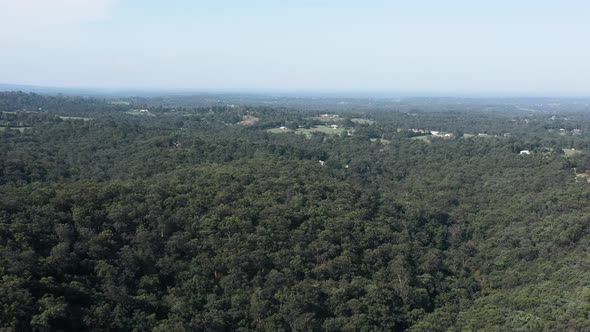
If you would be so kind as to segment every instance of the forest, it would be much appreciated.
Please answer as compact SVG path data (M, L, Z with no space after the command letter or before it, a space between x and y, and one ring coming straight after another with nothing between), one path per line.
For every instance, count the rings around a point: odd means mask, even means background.
M421 331L590 331L590 101L581 99L338 98L272 97L244 95L211 95L143 97L86 97L0 92L0 331Z

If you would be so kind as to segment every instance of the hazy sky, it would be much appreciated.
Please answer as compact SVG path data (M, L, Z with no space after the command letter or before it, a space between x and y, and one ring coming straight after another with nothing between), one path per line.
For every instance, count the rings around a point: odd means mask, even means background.
M0 82L71 87L221 89L379 90L384 91L551 94L590 95L590 0L496 0L492 1L458 0L355 1L343 0L19 0L0 0Z

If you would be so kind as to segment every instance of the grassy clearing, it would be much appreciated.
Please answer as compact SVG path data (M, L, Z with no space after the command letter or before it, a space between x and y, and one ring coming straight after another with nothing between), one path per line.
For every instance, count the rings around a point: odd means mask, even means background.
M430 142L430 135L422 135L424 136L419 136L411 137L411 140L417 140L425 142Z
M62 116L58 116L60 119L65 120L79 120L88 121L93 120L93 118L81 117L72 117Z
M490 134L485 134L481 133L477 134L468 134L464 133L463 136L463 138L475 138L473 137L480 138L496 138L501 136Z
M582 151L573 149L563 149L563 151L567 157L570 157L575 155L578 154L582 153Z
M576 173L575 176L576 176L575 180L576 182L583 181L590 182L590 174L586 173Z
M356 123L363 124L370 124L368 125L375 123L375 121L367 119L353 118L352 117L351 121Z
M314 117L309 118L311 119L323 122L340 122L346 119L341 117L337 118L330 118ZM375 123L375 121L367 119L357 118L350 118L351 121L360 124L371 124Z
M130 105L130 102L124 101L111 101L110 104L115 105L123 105L127 106Z
M0 131L11 130L17 130L21 132L21 133L30 128L33 128L31 127L11 127L1 126L0 129Z
M338 135L342 133L342 131L346 130L345 128L341 127L334 129L328 126L323 125L319 125L309 129L303 128L299 128L295 130L275 128L269 129L266 131L273 133L294 133L309 136L315 132L319 132L332 135Z
M523 111L534 112L540 112L539 110L535 109L528 108L517 106L516 108L519 110Z
M320 125L309 129L301 128L297 129L295 132L299 134L310 134L314 132L321 132L327 134L338 134L342 133L342 131L346 129L342 128L338 128L334 129L329 127L329 126Z
M270 129L268 129L267 132L274 133L286 133L293 132L293 130L288 129L272 128Z
M310 119L319 121L324 122L332 122L341 121L344 119L340 118L331 118L315 117L311 117Z
M383 138L379 139L375 138L371 138L370 141L374 143L378 142L379 141L383 144L390 144L391 142L390 140L384 139Z
M258 122L259 120L259 118L249 115L245 115L244 117L243 115L242 121L239 122L239 124L244 125L252 125Z
M141 116L154 116L156 115L148 111L133 110L130 110L125 112L127 114Z

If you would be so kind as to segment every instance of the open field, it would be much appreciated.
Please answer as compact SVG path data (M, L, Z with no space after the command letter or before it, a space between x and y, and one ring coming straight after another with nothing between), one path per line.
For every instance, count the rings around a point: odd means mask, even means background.
M351 121L356 123L363 124L371 124L375 123L375 121L367 119L356 118L352 118Z
M60 119L65 120L78 120L89 121L93 119L94 118L80 117L74 117L62 116L58 116Z
M411 138L411 140L417 140L426 142L430 142L429 137L430 139L431 135L425 135L421 136L416 136Z
M575 175L576 177L575 182L582 181L590 182L590 174L588 173L577 173Z
M569 157L573 156L577 154L580 154L582 151L574 149L563 149L563 151L567 157Z
M0 131L11 130L17 130L21 132L21 133L28 129L33 127L12 127L0 126Z
M323 125L319 125L309 129L303 128L299 128L295 130L275 128L269 129L266 131L273 133L293 133L305 135L310 135L315 132L319 132L327 134L336 135L341 134L343 130L347 130L344 128L338 128L334 129Z
M321 132L327 134L338 134L342 133L342 131L346 129L342 128L338 128L334 129L327 126L321 125L308 129L302 128L297 129L295 132L299 134L310 134L316 132Z
M340 122L344 120L345 118L340 117L336 118L330 118L316 117L312 117L311 119L323 122ZM351 118L350 120L353 122L361 124L373 124L374 122L373 120L358 118Z
M258 122L259 120L259 118L249 115L245 115L239 123L239 124L244 125L252 125Z
M375 138L371 138L370 141L374 143L377 143L375 142L379 141L383 144L390 144L391 142L390 140L384 139L383 138L379 139Z
M463 138L475 138L473 137L480 138L497 138L501 136L490 134L485 134L481 133L477 134L470 134L464 133L463 136Z
M132 110L130 110L125 112L126 114L135 115L151 116L155 116L156 115L148 111Z
M270 129L268 129L267 132L274 133L286 133L295 132L292 130L288 129L272 128Z
M319 121L324 122L336 122L341 121L344 119L339 117L335 118L331 118L333 117L326 118L317 116L315 117L311 117L310 119Z

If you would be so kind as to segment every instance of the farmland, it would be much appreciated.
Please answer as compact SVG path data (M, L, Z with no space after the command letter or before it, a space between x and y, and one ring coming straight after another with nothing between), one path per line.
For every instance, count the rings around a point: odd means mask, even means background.
M292 133L304 135L308 136L314 133L322 133L332 135L340 135L343 131L347 130L343 128L332 128L328 126L324 125L318 125L311 128L298 128L294 130L286 129L274 128L266 130L271 133Z

